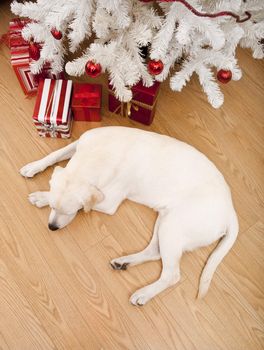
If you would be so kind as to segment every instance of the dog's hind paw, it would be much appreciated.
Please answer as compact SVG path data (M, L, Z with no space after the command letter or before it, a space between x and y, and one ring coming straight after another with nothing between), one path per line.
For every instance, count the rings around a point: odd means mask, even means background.
M111 261L110 264L114 270L126 270L129 265L129 263L127 262L121 262L121 261L119 262L120 259L115 259Z
M25 177L32 177L36 174L42 171L43 171L43 169L40 165L39 161L34 161L36 162L32 162L26 165L20 169L20 174Z
M30 194L29 194L28 198L31 204L32 204L38 207L39 208L49 205L48 194L47 192L37 191L39 192L34 192Z

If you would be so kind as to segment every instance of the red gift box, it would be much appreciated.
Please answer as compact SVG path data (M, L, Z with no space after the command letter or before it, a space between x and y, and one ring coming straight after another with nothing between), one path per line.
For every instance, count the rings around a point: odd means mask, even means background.
M131 102L125 103L121 102L115 97L112 86L109 83L109 111L129 118L144 124L149 125L152 123L155 113L156 105L159 89L160 83L156 82L150 87L146 87L140 82L131 88L133 95Z
M97 84L83 84L75 83L73 89L73 94L72 101L71 105L73 113L73 117L75 121L90 121L96 122L101 121L101 117L100 113L102 89L101 85Z
M63 72L56 75L51 73L51 69L49 64L45 65L40 73L36 75L32 74L30 68L30 62L32 61L29 55L29 43L22 38L21 32L23 28L30 20L26 20L15 19L10 22L9 37L10 46L11 54L11 63L14 70L21 86L23 90L26 95L32 95L37 93L37 89L40 79L48 78L59 79L63 79Z
M46 79L40 81L33 117L34 122L36 126L40 136L48 137L69 138L71 134L72 115L70 106L70 102L72 90L72 81L68 80L58 80Z

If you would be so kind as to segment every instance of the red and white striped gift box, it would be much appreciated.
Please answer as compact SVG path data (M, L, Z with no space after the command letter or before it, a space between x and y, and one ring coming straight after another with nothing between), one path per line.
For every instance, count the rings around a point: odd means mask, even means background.
M11 65L12 65L16 75L23 90L26 95L34 95L37 93L37 89L40 79L48 78L57 79L63 79L63 73L56 74L52 74L50 64L46 63L42 70L39 74L35 75L31 72L30 68L30 64L32 60L29 54L29 43L22 38L21 32L24 26L31 21L28 20L13 19L9 25L9 39L11 55Z
M68 80L60 80L47 79L40 81L33 117L34 122L36 126L40 136L46 137L69 138L71 134L72 115L70 106L70 102L72 90L72 81Z

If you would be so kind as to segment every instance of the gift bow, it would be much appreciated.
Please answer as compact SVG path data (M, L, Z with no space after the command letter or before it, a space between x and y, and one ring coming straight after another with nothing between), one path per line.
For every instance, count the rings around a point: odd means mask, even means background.
M158 95L154 101L153 105L149 105L140 101L132 99L131 101L125 103L125 102L120 101L119 100L120 104L112 113L117 114L120 109L120 114L125 117L130 117L131 115L131 110L133 109L136 111L138 111L140 107L145 109L152 110L153 110L157 100ZM114 92L110 89L108 89L109 94L110 94L113 96L115 96Z
M45 132L50 132L51 136L54 137L56 136L56 125L52 123L51 124L45 123L43 123L43 127Z

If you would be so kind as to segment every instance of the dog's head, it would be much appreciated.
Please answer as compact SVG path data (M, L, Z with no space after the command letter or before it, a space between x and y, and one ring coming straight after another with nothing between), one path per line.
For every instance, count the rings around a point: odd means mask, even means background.
M64 168L57 166L54 170L50 183L50 189L49 204L51 208L48 225L50 230L56 230L64 227L70 223L74 218L79 210L82 209L86 212L90 211L95 204L101 202L104 198L102 192L92 185L87 185L87 183L79 183L71 176L69 174Z

